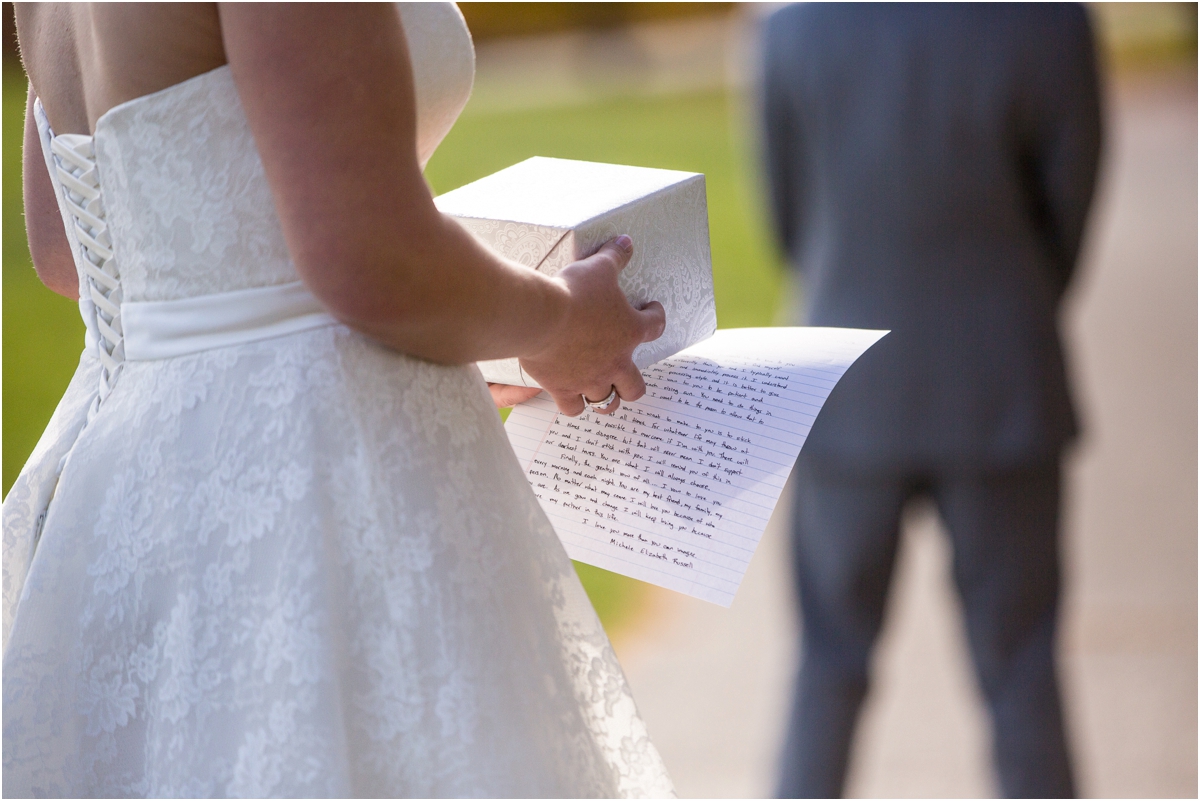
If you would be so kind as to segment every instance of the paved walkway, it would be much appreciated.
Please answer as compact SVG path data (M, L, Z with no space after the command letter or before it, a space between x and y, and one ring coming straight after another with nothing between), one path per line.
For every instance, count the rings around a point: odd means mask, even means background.
M1195 74L1122 79L1110 91L1107 160L1081 272L1064 323L1087 433L1069 464L1065 547L1067 578L1062 663L1069 721L1084 794L1100 796L1193 796L1197 791L1197 92ZM731 611L665 592L655 593L655 611L616 643L637 699L683 797L762 796L770 793L795 660L786 553L786 508L778 509ZM935 516L920 508L910 515L886 631L878 656L875 689L864 714L849 790L861 796L974 796L994 794L987 753L986 717L969 671L957 605L949 585L948 553Z

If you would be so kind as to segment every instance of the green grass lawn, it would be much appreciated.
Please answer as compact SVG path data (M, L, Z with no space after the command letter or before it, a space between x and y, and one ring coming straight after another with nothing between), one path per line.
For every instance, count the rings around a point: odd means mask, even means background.
M706 174L718 318L722 328L771 324L780 290L780 272L767 238L751 174L749 156L737 132L742 127L736 117L737 103L724 92L691 96L647 99L614 99L588 105L494 114L473 114L469 108L430 162L426 174L435 191L442 193L534 155L562 157L702 172ZM25 96L25 77L17 70L5 70L3 91L3 490L6 494L45 426L78 361L84 331L75 304L50 292L39 283L29 261L21 213L20 157ZM611 629L637 607L640 583L582 564L578 569L603 621Z

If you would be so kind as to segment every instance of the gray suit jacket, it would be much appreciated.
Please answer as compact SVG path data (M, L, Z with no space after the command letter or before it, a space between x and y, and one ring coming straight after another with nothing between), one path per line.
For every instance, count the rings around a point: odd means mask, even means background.
M1101 148L1099 94L1092 37L1084 8L1073 5L811 5L787 6L767 19L764 32L763 129L766 167L777 234L791 261L800 270L809 324L892 329L847 373L830 398L805 447L806 453L865 467L1000 467L1056 455L1076 431L1056 322L1057 309L1074 268Z

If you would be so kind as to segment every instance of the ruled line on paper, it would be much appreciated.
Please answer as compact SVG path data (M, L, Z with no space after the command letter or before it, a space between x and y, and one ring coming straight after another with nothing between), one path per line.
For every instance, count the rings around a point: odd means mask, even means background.
M560 415L545 394L515 408L505 424L510 441L535 493L572 558L729 607L811 426L830 392L851 364L886 332L827 328L727 329L643 371L648 393L637 402L625 403L611 416L588 411L576 419Z

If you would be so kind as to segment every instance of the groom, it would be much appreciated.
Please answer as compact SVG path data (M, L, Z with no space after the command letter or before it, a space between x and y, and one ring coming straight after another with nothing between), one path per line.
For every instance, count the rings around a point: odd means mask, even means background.
M795 471L794 561L803 620L803 658L779 788L782 797L827 797L841 794L856 717L867 691L870 653L880 628L904 504L918 495L932 496L951 535L955 572L976 672L991 712L999 787L1008 796L1072 796L1075 790L1064 731L1054 656L1059 581L1058 526L1060 453L1076 433L1055 316L1074 269L1097 166L1100 138L1098 86L1089 21L1082 6L807 4L778 10L766 23L763 101L766 164L777 236L802 276L809 324L893 330L844 375L814 426Z

